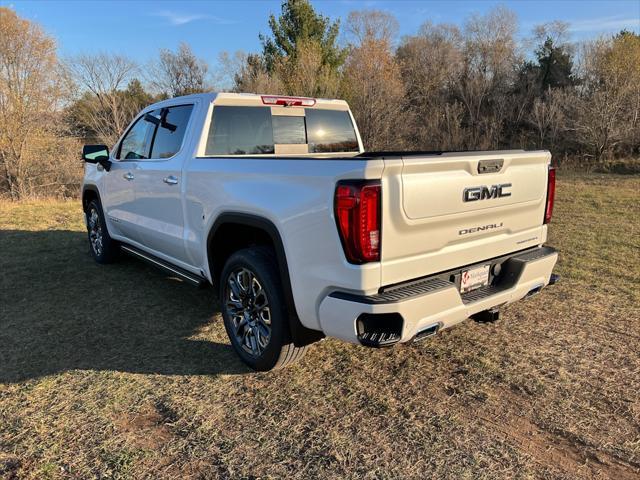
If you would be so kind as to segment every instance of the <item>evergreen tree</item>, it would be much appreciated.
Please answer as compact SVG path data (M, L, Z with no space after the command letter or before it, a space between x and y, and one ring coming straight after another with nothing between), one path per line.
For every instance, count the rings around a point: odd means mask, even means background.
M317 44L321 53L322 66L327 66L335 72L345 61L347 50L340 48L337 44L337 39L339 32L339 21L331 22L330 19L315 12L308 0L286 0L282 2L281 15L277 18L272 14L269 19L269 24L272 36L259 35L263 48L263 55L266 67L269 72L274 71L279 61L284 58L295 59L298 54L298 47L302 44Z
M142 84L138 78L134 78L130 80L126 88L123 93L126 98L127 98L136 105L140 107L140 109L154 101L154 97L148 92L144 88Z
M548 37L543 44L535 52L537 59L538 83L542 92L550 88L566 87L576 84L572 73L573 63L570 54L564 45L555 46L552 38Z

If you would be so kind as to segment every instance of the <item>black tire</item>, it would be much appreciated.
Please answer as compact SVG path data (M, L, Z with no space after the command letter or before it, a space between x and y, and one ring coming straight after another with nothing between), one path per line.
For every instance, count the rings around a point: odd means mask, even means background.
M113 240L110 236L107 228L102 208L99 200L95 199L90 201L86 208L87 229L90 252L95 261L101 264L106 264L114 262L118 258L120 251L120 247L117 241Z
M256 370L263 371L282 368L299 360L307 350L307 346L298 347L292 342L288 321L288 314L274 252L271 248L261 246L237 251L228 258L222 271L219 284L219 296L224 325L233 347L244 363ZM258 283L248 280L250 276L247 272L251 273ZM244 278L244 286L251 288L241 289ZM269 336L264 335L269 330ZM242 294L237 296L236 291Z

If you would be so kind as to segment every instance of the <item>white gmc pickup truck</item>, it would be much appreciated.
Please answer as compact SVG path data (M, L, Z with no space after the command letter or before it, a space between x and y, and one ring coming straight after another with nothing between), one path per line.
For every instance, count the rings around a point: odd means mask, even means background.
M112 262L122 250L157 265L186 282L217 285L222 316L232 345L243 361L259 371L282 367L300 358L309 344L325 335L375 348L423 339L470 317L480 321L496 320L500 307L535 293L558 278L551 272L557 260L557 251L544 245L554 203L555 176L548 151L434 152L365 152L348 104L339 100L224 93L177 97L148 106L137 116L111 151L102 145L85 145L82 156L86 163L82 197L92 256L100 263Z

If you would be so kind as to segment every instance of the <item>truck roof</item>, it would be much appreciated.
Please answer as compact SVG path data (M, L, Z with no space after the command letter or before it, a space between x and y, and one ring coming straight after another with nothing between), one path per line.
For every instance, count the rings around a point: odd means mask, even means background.
M176 97L158 102L148 106L147 109L153 109L176 104L176 101L181 102L185 102L197 100L219 104L229 105L264 106L263 97L274 97L291 98L290 96L267 94L239 93L226 92L208 92ZM347 101L336 99L314 98L316 106L333 109L347 110L348 106ZM311 98L309 97L293 97L296 98Z

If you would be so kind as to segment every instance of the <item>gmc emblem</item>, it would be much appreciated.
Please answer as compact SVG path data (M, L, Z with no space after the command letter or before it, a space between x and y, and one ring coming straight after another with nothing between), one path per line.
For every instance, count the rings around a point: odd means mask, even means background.
M505 184L500 184L489 186L468 187L463 190L463 201L466 202L489 199L507 197L511 196L511 192L505 191L505 189L509 188L513 185L510 182Z

